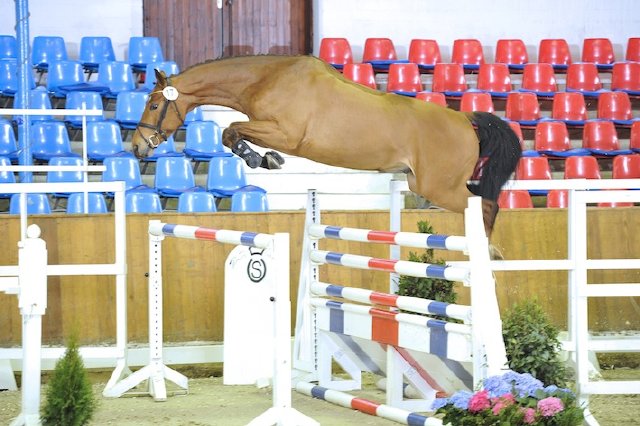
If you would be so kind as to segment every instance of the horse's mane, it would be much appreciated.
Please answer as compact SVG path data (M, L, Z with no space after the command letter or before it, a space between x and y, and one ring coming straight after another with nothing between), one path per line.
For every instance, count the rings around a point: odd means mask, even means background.
M300 54L291 55L273 54L241 54L243 55L238 55L230 57L220 57L212 59L208 59L202 62L191 65L183 70L182 72L184 72L199 66L221 61L226 60L230 60L238 58L261 57L304 57L312 55Z

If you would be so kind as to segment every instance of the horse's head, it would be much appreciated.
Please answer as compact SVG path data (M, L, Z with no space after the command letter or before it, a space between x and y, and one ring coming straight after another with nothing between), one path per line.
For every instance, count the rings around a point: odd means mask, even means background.
M132 138L132 151L139 158L144 158L150 156L155 148L160 144L166 141L184 122L184 116L187 110L186 103L182 100L179 92L177 88L171 85L171 79L165 75L162 71L155 70L157 79L157 83L154 89L150 94L146 106L136 130Z

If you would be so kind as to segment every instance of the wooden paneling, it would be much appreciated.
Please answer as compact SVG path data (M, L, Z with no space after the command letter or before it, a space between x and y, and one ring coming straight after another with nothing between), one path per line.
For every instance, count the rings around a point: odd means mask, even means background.
M218 10L216 0L144 0L144 35L159 37L165 53L165 59L175 60L182 69L194 64L223 56L235 56L251 54L302 54L311 52L311 0L225 0L223 8Z
M165 339L172 342L201 341L220 341L223 337L223 282L224 260L233 247L223 244L167 238L163 244L164 323ZM109 277L50 277L48 288L48 307L43 323L43 341L48 344L60 344L75 327L83 344L107 343L115 341L115 278ZM559 259L567 256L566 211L558 209L535 209L527 211L502 211L498 217L493 241L508 259ZM35 219L47 244L50 263L101 263L113 260L113 217L100 215L89 218L82 216L53 215ZM304 217L303 211L262 214L227 213L183 215L165 213L159 216L165 222L268 233L290 232L291 265L290 274L293 305L295 310ZM516 302L535 297L557 326L566 327L567 297L567 272L548 271L544 272L496 272L499 304L503 312ZM147 342L147 292L148 246L147 229L149 217L145 215L131 215L127 217L128 307L128 335L132 342ZM631 237L640 226L639 208L595 209L589 212L589 258L640 258L640 239ZM590 330L627 330L640 328L640 318L637 314L637 298L596 299L590 300ZM388 291L388 275L382 272L354 270L333 266L321 268L321 279L328 282ZM429 220L437 233L462 235L463 231L462 215L447 212L428 210L408 210L403 212L403 231L416 231L418 220ZM388 229L389 215L383 211L359 211L355 212L322 212L323 223L371 229ZM20 344L21 323L15 295L0 294L0 346ZM17 243L19 236L19 217L5 217L0 223L1 244L0 265L17 265ZM388 257L388 246L327 240L320 243L323 249L357 253L377 257ZM588 282L640 282L640 271L591 271ZM459 253L435 252L445 260L463 259ZM459 288L460 303L468 302L468 289ZM403 258L407 258L409 250L404 249Z

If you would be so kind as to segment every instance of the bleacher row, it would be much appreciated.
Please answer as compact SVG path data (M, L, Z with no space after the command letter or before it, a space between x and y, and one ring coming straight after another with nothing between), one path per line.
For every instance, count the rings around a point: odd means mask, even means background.
M360 62L354 58L349 40L342 38L323 38L319 50L319 57L342 72L345 77L371 88L417 98L463 111L491 111L507 120L521 140L523 156L513 178L518 179L588 178L597 179L608 176L615 178L640 178L640 116L636 108L640 100L640 38L627 39L624 62L616 60L612 41L605 38L584 39L579 63L573 57L565 39L544 39L539 42L536 62L530 61L527 46L520 39L503 39L497 41L493 63L485 60L486 47L477 39L454 39L450 61L444 61L437 40L411 39L406 59L399 58L393 41L388 38L366 38ZM566 207L566 191L526 191L504 191L499 201L502 208L533 206L531 196L547 196L541 203L549 207Z
M138 160L128 150L128 137L139 121L150 91L155 85L155 69L161 69L169 75L180 72L175 62L165 61L158 39L153 37L131 37L126 61L116 61L111 41L108 37L82 37L78 60L70 60L63 37L38 36L33 39L31 59L33 67L31 74L30 109L49 109L54 108L103 110L102 116L88 116L86 132L87 159L93 164L103 164L107 168L103 173L89 176L89 180L115 181L124 180L126 184L126 209L128 213L146 213L172 210L180 212L215 212L220 208L222 200L229 199L228 209L232 211L268 211L266 192L261 188L247 184L243 162L223 147L220 127L213 121L204 119L201 109L197 108L188 114L181 129L165 143L161 144L150 158ZM33 164L81 165L82 115L59 116L37 115L30 117L30 139ZM0 92L6 107L22 108L18 91L17 50L14 36L0 36ZM30 194L29 212L48 213L52 211L82 212L83 194ZM16 164L20 160L16 135L22 123L22 116L0 118L0 164ZM90 194L89 209L90 213L108 212L113 205L109 201L113 194ZM82 172L60 172L48 172L39 179L49 182L83 181ZM0 182L14 183L20 176L3 172L0 176ZM6 209L15 214L19 208L17 196L12 196ZM8 198L11 194L0 194L0 198Z

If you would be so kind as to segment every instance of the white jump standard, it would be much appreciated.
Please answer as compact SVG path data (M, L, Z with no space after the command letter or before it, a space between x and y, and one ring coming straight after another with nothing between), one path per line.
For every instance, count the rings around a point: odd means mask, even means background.
M269 358L268 378L272 379L273 393L273 406L252 421L250 425L315 425L319 424L291 407L291 307L289 295L289 235L284 233L268 234L227 230L221 230L192 226L163 223L153 219L149 224L149 313L150 359L148 365L129 376L118 390L123 392L135 386L144 380L148 380L148 391L157 401L166 399L165 379L171 380L186 391L189 385L186 377L164 365L162 351L162 242L165 237L200 240L236 245L227 258L224 269L225 279L225 364L243 356L240 352L249 353L250 358L243 368L251 370L252 364L263 358ZM262 309L266 306L269 312L265 319L265 329L261 331L272 345L273 357L267 357L255 348L265 348L237 329L255 326L246 322L230 329L227 323L236 322L226 313L241 312L246 313L246 309ZM264 276L270 278L260 283L266 293L251 294L256 288L256 276L249 277L248 263L255 261L255 249L260 249L259 254L264 262ZM235 338L245 340L242 350L238 349L231 355L227 355L227 346L233 346L228 340L238 333L243 334ZM242 300L230 300L227 296L236 286L241 286ZM249 278L253 278L253 287L244 287Z
M441 425L441 420L416 413L431 411L431 405L436 397L463 389L475 389L485 377L501 374L508 367L493 277L490 269L488 241L484 233L480 198L470 198L465 214L465 236L448 236L403 232L376 231L321 225L314 191L310 191L305 238L303 249L294 353L294 363L299 379L295 386L299 392L371 414L409 425ZM318 269L320 265L336 265L353 268L376 270L418 277L433 277L462 282L471 288L471 306L451 304L419 298L403 296L321 282ZM443 249L462 251L469 255L469 267L462 267L386 259L318 250L318 240L324 238L400 245L409 247ZM351 396L343 391L360 389L364 370L386 377L386 405ZM348 378L334 376L331 365L335 360L347 374ZM405 398L404 388L411 385L415 398ZM446 319L438 319L423 315L438 315Z

